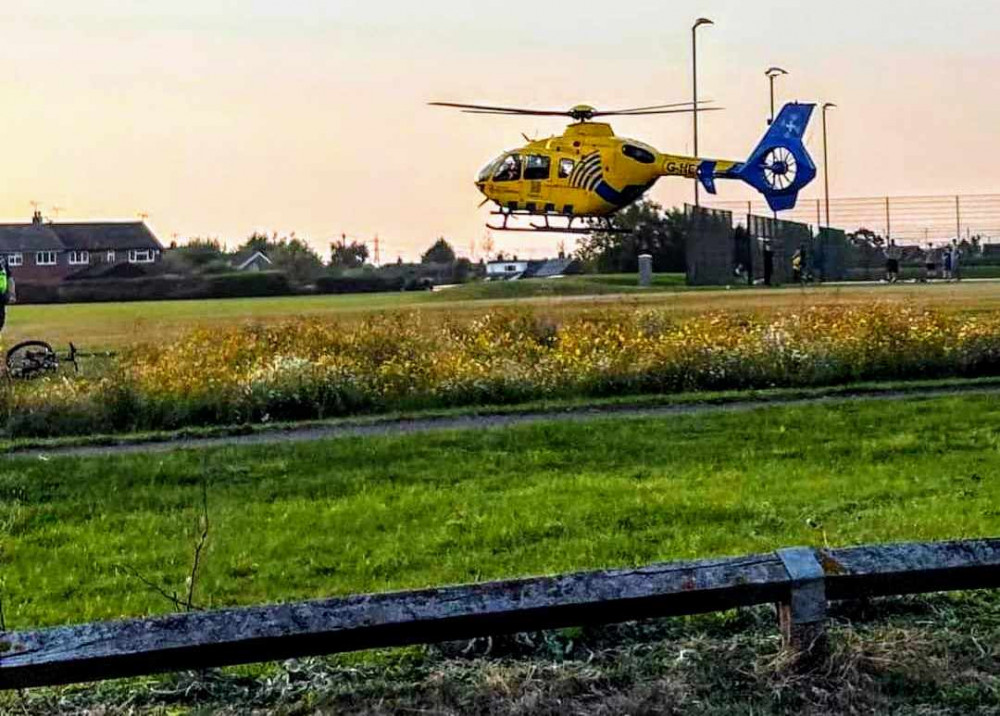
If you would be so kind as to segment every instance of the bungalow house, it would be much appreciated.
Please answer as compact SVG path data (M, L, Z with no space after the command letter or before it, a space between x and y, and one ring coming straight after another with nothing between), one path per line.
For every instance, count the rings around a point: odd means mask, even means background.
M272 261L263 251L247 249L236 254L231 261L231 266L237 271L247 271L254 272L265 271L272 267Z
M572 271L576 262L572 259L559 258L555 259L549 259L525 261L492 261L487 264L487 279L492 280L514 280L532 278L554 278L562 276Z
M520 278L527 270L529 266L529 261L518 261L517 259L508 261L492 261L486 264L486 270L487 278L493 280L504 280Z
M6 259L15 279L39 283L56 283L77 272L84 271L97 264L112 265L124 263L135 264L153 264L160 258L164 248L143 222L104 222L58 223L44 221L40 213L36 211L31 223L15 224L0 224L0 252Z

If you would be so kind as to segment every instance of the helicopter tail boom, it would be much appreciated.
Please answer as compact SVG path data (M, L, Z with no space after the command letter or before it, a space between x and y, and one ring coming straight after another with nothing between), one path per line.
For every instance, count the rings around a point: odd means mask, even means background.
M773 211L782 211L794 208L799 192L816 177L816 168L804 145L803 137L815 106L811 104L790 103L785 105L763 138L746 162L736 163L707 160L700 163L697 170L697 176L707 191L712 194L716 193L714 179L719 178L742 180L762 193Z

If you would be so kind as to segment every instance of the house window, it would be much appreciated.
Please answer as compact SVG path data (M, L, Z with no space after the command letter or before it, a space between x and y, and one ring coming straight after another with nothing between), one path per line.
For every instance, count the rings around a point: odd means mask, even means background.
M36 253L36 266L55 266L57 263L57 255L55 251L41 251Z
M13 253L8 255L7 259L9 267L17 267L23 265L23 253Z
M69 265L85 265L89 264L89 251L69 251Z
M114 250L110 250L107 252L106 259L107 263L114 263L116 260L116 253Z
M143 249L139 250L129 250L129 263L152 263L155 259L155 255L153 251L149 249Z

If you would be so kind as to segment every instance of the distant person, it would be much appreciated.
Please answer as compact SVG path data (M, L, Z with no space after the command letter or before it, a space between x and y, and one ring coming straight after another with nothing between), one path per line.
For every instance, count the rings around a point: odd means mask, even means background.
M772 285L773 268L774 258L774 253L769 241L765 241L763 248L763 263L764 285L768 286Z
M15 283L6 258L0 255L0 332L4 328L6 320L6 308L8 304L16 302L16 294Z
M886 281L891 284L897 282L899 277L900 263L902 253L901 249L897 246L894 240L890 240L886 252Z
M946 281L950 281L952 277L952 261L953 255L951 246L946 245L943 251L942 261L943 271L943 279Z
M804 249L800 246L794 253L791 260L792 266L792 278L794 283L801 284L803 280Z
M937 266L936 257L936 253L932 243L928 243L925 253L925 281L934 278Z
M951 273L954 281L960 281L959 260L961 255L961 251L958 246L957 242L953 242L951 248Z

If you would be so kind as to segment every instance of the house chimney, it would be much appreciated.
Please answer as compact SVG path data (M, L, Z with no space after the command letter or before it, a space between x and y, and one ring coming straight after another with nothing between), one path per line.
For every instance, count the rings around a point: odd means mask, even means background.
M32 219L32 225L41 225L43 222L43 218L39 209L35 209Z

